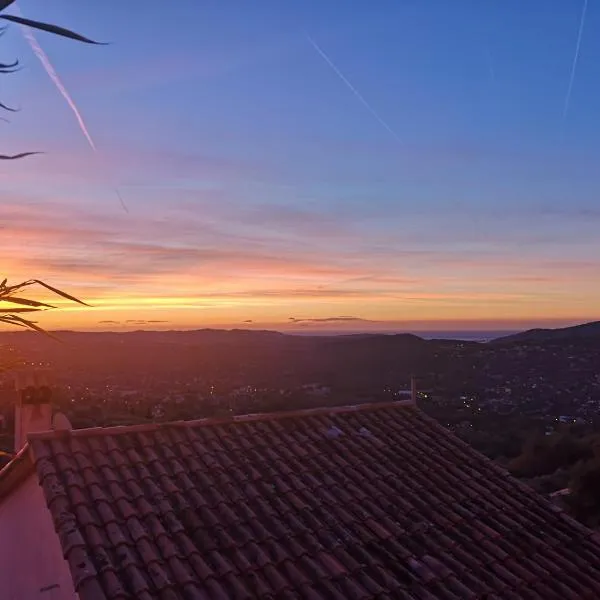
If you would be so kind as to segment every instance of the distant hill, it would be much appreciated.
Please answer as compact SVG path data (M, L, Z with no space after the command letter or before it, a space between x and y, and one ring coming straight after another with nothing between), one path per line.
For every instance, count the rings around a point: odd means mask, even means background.
M600 321L595 321L574 326L562 328L546 329L540 328L528 330L520 333L498 338L492 342L493 344L512 343L534 343L553 342L567 340L579 340L600 339Z
M86 374L86 378L125 377L135 381L136 377L147 377L167 381L192 374L206 380L229 381L233 387L250 381L258 383L265 382L284 388L311 381L351 389L406 385L407 378L414 373L438 372L461 343L429 341L412 334L380 334L328 336L304 336L265 331L203 329L192 331L76 332L54 332L64 343L59 343L47 337L25 332L0 332L0 343L11 346L29 361L47 364L62 372Z

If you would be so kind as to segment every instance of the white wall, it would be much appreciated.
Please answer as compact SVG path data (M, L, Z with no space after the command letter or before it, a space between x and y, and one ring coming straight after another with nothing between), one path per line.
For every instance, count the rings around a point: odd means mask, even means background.
M0 597L4 600L76 600L78 596L74 589L67 562L63 558L58 538L55 532L50 513L45 504L43 493L36 477L32 475L11 494L0 503Z

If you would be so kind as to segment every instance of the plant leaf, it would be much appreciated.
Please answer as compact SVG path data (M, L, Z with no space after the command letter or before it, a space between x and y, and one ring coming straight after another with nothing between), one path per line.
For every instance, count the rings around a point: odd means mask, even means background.
M28 308L22 307L20 308L0 308L0 312L4 314L12 314L19 313L36 312L42 310L38 308Z
M59 340L55 336L50 333L39 326L34 322L24 318L12 315L9 315L4 318L0 319L5 322L11 322L14 324L21 325L25 327L46 335L56 340Z
M42 286L43 287L64 298L85 306L89 306L89 305L73 296L66 293L45 283L42 281L35 279L31 282Z
M4 10L7 8L17 0L0 0L0 11Z
M70 30L54 25L12 15L0 15L0 18L8 21L13 22L57 35L86 43L100 45L107 45L85 37Z
M42 154L42 152L23 152L25 153L21 153L14 155L0 155L0 160L14 160L19 159L30 156L40 154Z
M34 300L23 298L17 298L10 296L4 297L0 296L0 302L7 302L15 304L19 304L24 305L29 307L42 308L56 308L56 307L45 303ZM5 312L1 309L0 307L0 312Z
M20 61L16 60L12 63L0 63L0 73L7 74L16 72L22 69L19 65L19 62Z
M2 322L13 325L17 325L22 327L26 327L21 323L16 322L8 315L4 316L0 316L0 322Z
M1 108L10 112L18 112L19 109L16 109L9 107L6 105L0 102L0 108Z

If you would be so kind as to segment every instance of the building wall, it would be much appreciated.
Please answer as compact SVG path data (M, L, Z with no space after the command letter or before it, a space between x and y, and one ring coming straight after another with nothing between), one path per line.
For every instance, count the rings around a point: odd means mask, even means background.
M63 558L58 538L54 530L52 520L36 477L32 475L11 494L0 503L0 597L4 600L77 600L78 596L74 589L67 562Z
M52 406L49 404L26 404L18 403L15 408L15 453L21 450L24 446L27 440L27 434L36 432L47 431L52 430Z

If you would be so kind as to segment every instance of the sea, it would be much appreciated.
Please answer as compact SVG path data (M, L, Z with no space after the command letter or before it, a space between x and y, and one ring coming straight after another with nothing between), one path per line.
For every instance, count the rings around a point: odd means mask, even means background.
M488 342L498 338L518 333L520 330L499 330L477 331L473 330L469 331L419 331L381 330L377 331L353 330L342 330L338 331L328 330L312 330L307 329L300 331L285 331L289 334L292 333L296 335L317 336L371 335L379 335L384 334L391 335L403 333L407 333L416 335L424 339L437 339L467 341Z

